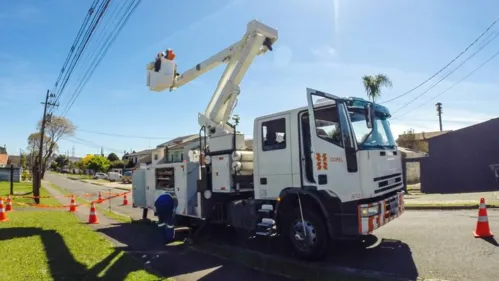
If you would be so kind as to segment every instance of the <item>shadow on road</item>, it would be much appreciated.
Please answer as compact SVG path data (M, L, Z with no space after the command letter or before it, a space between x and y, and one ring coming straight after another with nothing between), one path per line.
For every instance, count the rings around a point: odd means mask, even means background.
M134 224L127 223L123 224L115 224L111 227L98 230L123 245L119 249L134 255L138 258L142 260L144 264L153 268L164 276L171 277L190 274L189 280L215 281L224 280L252 281L256 280L263 281L267 280L271 281L289 281L290 279L282 277L264 274L256 270L249 268L192 250L187 246L182 244L178 245L171 244L166 246L162 244L162 238L159 231L156 226L143 224ZM183 239L182 235L177 235L177 239Z
M406 244L398 240L380 239L373 235L365 236L362 241L343 241L334 243L330 245L329 254L325 260L320 262L315 262L311 265L326 268L336 268L339 270L353 271L376 272L408 279L413 280L417 279L419 274L414 261L410 247ZM293 257L290 246L276 238L268 239L261 237L257 237L253 239L248 239L247 233L237 231L229 228L224 230L219 228L215 230L211 229L212 232L216 232L217 235L211 235L213 243L222 243L259 252L266 254L277 255L285 257Z
M112 253L91 268L88 268L83 264L77 261L65 243L63 237L54 230L45 230L41 228L28 227L24 228L15 227L0 230L0 241L21 238L36 236L40 237L44 246L45 253L51 275L54 281L72 280L125 280L129 273L143 269L140 265L133 260L126 254L122 254L118 260L114 261L121 253L119 249L115 249ZM108 268L102 277L97 276L107 268Z
M483 240L497 247L499 247L499 244L494 237L486 237L484 238L480 238Z

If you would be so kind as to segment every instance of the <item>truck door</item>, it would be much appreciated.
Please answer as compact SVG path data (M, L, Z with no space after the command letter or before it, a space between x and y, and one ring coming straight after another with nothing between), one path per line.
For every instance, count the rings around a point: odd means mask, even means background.
M256 123L259 139L257 140L258 144L256 147L259 151L257 151L257 164L255 183L256 198L277 198L282 189L293 186L292 177L291 149L290 124L289 114L266 118L260 120Z
M310 150L303 149L303 160L310 156L312 161L304 161L306 166L307 162L313 166L308 168L309 176L305 174L301 177L305 179L313 177L314 184L318 186L333 186L335 192L349 197L356 191L350 187L353 185L359 185L356 149L356 143L354 140L347 108L344 102L341 98L312 89L307 89L308 107L308 114L302 114L302 118L308 119L308 128L304 127L302 119L302 144L306 133L310 133L309 139L310 143ZM351 198L343 198L347 200Z

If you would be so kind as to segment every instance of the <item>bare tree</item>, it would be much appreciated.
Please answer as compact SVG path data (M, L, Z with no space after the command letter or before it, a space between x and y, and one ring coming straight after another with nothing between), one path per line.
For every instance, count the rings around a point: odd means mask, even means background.
M43 162L41 174L43 180L47 166L47 162L54 152L58 150L57 144L60 139L64 137L74 135L76 128L70 120L64 117L53 116L50 121L46 123L45 133L49 140L47 149L46 153L44 152ZM41 129L42 119L38 123L38 128L36 129Z
M28 136L28 149L30 153L32 159L30 159L30 164L33 169L35 163L39 162L36 159L36 158L40 149L40 132L35 132L37 133L33 133ZM49 152L51 148L54 152L58 150L58 148L57 144L52 141L46 134L44 137L44 143L42 151L42 156L44 160L45 165L46 164L46 160L49 156Z

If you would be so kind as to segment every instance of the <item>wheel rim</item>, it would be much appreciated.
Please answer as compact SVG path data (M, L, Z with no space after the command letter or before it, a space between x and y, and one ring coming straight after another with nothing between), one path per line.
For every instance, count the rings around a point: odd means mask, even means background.
M315 228L312 223L306 220L304 221L300 220L296 220L292 225L291 232L291 239L293 243L299 250L304 252L308 252L316 245L317 241L317 233Z

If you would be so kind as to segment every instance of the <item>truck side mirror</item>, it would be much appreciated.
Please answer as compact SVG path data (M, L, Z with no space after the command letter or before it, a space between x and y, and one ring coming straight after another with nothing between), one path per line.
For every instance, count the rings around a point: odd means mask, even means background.
M371 129L373 126L373 119L374 121L373 114L373 105L374 104L370 103L365 106L365 114L366 124L369 129Z

